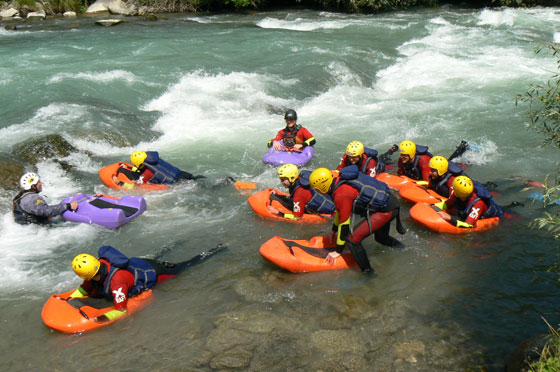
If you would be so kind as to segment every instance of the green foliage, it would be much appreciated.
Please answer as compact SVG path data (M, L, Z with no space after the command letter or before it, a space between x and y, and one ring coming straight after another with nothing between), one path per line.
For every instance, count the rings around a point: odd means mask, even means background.
M543 349L541 353L539 361L535 362L531 364L529 372L560 372L560 335L559 330L556 330L547 323L549 327L550 332L550 336L549 340Z
M82 3L82 0L50 0L50 5L52 9L55 13L63 13L67 11L73 11L77 13L83 13L87 7L87 2L86 4Z
M257 4L255 1L249 0L225 0L225 4L230 4L234 5L235 8L246 8L248 7L257 8Z
M30 8L34 9L36 8L36 4L34 0L18 0L19 7L26 6L30 7Z

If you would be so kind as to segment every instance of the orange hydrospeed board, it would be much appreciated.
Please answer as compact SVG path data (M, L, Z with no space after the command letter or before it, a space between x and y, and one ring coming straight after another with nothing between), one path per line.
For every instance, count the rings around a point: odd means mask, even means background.
M433 204L438 203L447 199L431 189L429 189L425 186L421 186L414 183L409 183L402 186L399 191L400 196L405 200L414 203L423 202L429 204Z
M376 179L385 183L392 189L400 190L404 186L411 183L415 183L418 182L406 176L400 176L384 172L375 176Z
M295 273L342 269L347 269L351 267L358 267L350 252L345 250L342 255L338 257L332 265L328 264L325 259L329 252L336 248L336 244L329 242L328 237L316 236L309 240L296 240L286 239L275 236L262 245L259 252L265 259L273 263L281 268Z
M65 333L77 333L90 331L113 323L116 321L127 317L146 306L152 299L152 290L148 290L141 293L137 296L129 299L127 305L127 312L123 315L115 319L104 322L95 322L95 318L115 309L112 300L104 298L99 298L83 297L70 299L69 296L74 290L63 293L51 295L43 307L41 314L44 323L49 327Z
M497 226L499 223L499 217L495 217L484 219L479 219L477 222L475 227L471 228L460 228L453 225L437 213L440 209L432 205L424 203L416 203L410 210L410 214L413 219L420 224L425 226L434 231L445 233L458 234L463 234L478 231L485 231ZM447 214L444 210L443 212Z
M293 213L293 212L284 207L278 200L271 200L272 190L276 191L276 195L283 196L287 195L287 194L271 188L269 188L258 192L249 197L248 201L251 207L256 214L264 218L287 222L309 224L320 224L328 222L331 215L323 215L304 213L303 217L297 220L288 219L271 213L267 208L270 204L271 205L283 213Z
M114 176L117 176L117 171L122 164L130 169L134 166L124 162L118 162L120 163L115 163L102 168L99 171L99 175L103 183L108 187L116 189L140 189L144 191L159 190L164 190L169 188L169 186L165 184L152 184L148 183L140 184L136 184L135 181L129 180L122 172L118 176L119 180L133 187L128 188L123 185L118 185L113 179Z

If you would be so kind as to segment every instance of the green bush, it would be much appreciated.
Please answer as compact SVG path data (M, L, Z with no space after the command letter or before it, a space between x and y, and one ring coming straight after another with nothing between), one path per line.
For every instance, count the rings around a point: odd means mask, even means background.
M73 11L77 13L84 13L86 8L87 8L86 4L82 3L82 0L50 0L50 5L53 12L58 13L63 13L67 11Z

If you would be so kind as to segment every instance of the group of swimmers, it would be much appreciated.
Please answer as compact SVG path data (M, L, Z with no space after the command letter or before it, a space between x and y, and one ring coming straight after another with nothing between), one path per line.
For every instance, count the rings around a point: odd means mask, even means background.
M284 164L278 168L278 176L282 185L289 190L289 195L279 196L273 190L271 198L277 200L293 213L284 213L272 206L268 206L269 212L287 219L298 220L306 213L335 214L332 230L330 237L332 243L336 242L337 249L327 256L326 261L332 265L346 247L349 249L362 271L371 273L372 269L367 254L361 243L364 239L373 234L376 241L384 245L394 247L403 247L402 243L389 234L391 220L397 220L397 231L401 234L405 233L399 218L400 207L398 201L392 194L387 184L376 179L377 175L385 171L384 160L376 150L365 147L361 141L351 141L347 146L343 158L335 170L320 168L311 171L300 171L295 164ZM452 214L440 212L441 216L455 226L462 228L474 228L478 219L502 216L502 210L493 200L488 190L481 184L473 180L465 174L461 166L440 155L433 156L426 146L417 145L409 140L404 140L396 148L399 153L397 175L407 177L417 184L434 190L446 200L434 205L442 210L446 210ZM294 110L288 110L285 115L286 125L270 143L277 145L280 139L291 144L284 149L290 150L299 144L303 146L316 143L314 137L303 127L296 125L297 115ZM362 217L361 221L351 227L351 218L352 214ZM388 153L396 150L390 149Z

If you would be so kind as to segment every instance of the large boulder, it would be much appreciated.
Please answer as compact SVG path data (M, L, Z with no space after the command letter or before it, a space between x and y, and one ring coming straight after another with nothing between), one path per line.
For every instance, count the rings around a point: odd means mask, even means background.
M26 18L29 19L46 19L46 13L44 10L40 10L35 12L30 12L28 13Z
M41 161L46 160L58 160L69 155L73 152L78 152L78 150L64 139L60 134L52 134L42 137L34 138L15 145L13 149L14 155L19 159L21 159L30 164L36 164Z
M98 0L87 8L86 13L108 12L112 14L116 14L128 16L133 16L138 15L138 5L137 1L131 0L126 2L121 0Z
M0 18L11 18L18 14L19 13L17 9L13 8L9 8L9 9L1 11L0 12Z
M25 173L25 168L23 164L8 157L0 156L0 173L3 175L0 178L0 187L10 190L15 190L19 189L19 180L21 176Z

